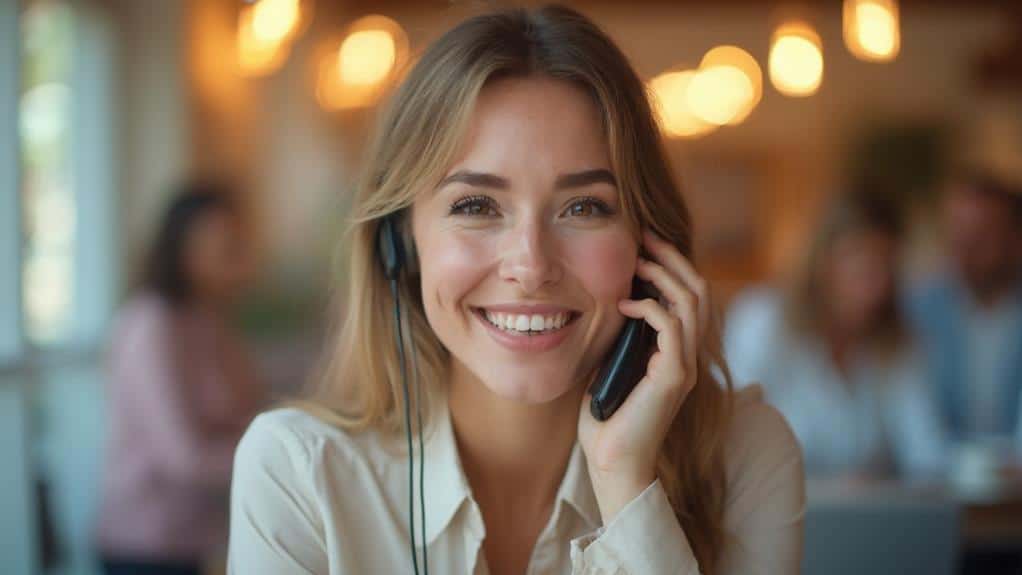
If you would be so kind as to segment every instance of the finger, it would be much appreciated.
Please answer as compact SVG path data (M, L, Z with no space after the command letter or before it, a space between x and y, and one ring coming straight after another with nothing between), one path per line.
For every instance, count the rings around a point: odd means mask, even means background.
M689 350L684 355L687 367L692 368L692 362L698 358L698 341L705 332L706 328L699 316L699 309L700 303L697 297L673 275L658 263L640 258L637 273L641 278L651 281L671 304L669 311L682 319L682 325L685 331L685 349Z
M690 261L671 243L660 237L647 228L643 233L643 244L651 255L655 257L657 261L679 277L697 297L699 301L698 314L701 326L707 326L710 319L710 312L709 291L707 282L697 271Z
M628 317L643 319L657 331L657 343L658 351L664 356L657 361L657 376L672 382L683 382L685 375L682 368L686 365L685 356L687 351L684 340L685 336L681 318L669 312L655 300L648 298L640 300L622 300L619 305L620 311Z
M648 298L643 300L623 300L622 305L626 302L635 302L634 306L627 304L633 309L642 308L642 315L629 315L627 307L622 309L622 313L631 317L642 317L658 331L658 346L660 350L670 353L673 348L679 352L678 359L683 369L678 375L685 386L689 385L687 374L695 375L697 371L699 335L694 302L690 300L685 304L677 306L673 314L653 300ZM674 330L669 340L661 340L661 333ZM669 345L677 347L664 347ZM689 294L689 298L695 297Z
M637 265L637 275L641 278L651 282L658 290L670 305L669 310L682 306L687 306L696 312L698 305L698 298L676 276L672 274L663 266L656 262L640 258Z
M610 420L598 425L649 427L655 433L661 433L673 421L687 396L687 380L682 355L682 330L679 318L670 313L653 299L638 300L621 300L618 307L625 316L647 321L657 332L657 348L648 360L645 373ZM591 433L598 423L585 417L580 424L580 432Z

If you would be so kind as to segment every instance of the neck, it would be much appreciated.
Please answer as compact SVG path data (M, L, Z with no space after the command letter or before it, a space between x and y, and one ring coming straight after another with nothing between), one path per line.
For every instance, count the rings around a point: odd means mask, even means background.
M567 466L577 435L579 407L584 389L580 388L550 402L541 404L526 404L497 396L462 366L453 366L448 398L452 423L465 473L474 494L481 504L514 505L521 511L530 508L540 513L553 502Z
M862 339L860 332L861 330L838 321L831 321L824 328L824 336L831 358L835 365L842 374L847 374L851 354L858 348Z

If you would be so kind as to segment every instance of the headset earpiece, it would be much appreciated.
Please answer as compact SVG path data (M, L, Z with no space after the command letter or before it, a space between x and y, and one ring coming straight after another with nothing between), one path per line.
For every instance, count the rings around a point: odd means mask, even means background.
M404 264L404 258L403 247L395 215L388 215L383 218L379 226L377 240L379 257L386 278L390 280L397 279Z
M414 247L408 239L402 228L402 212L398 212L387 215L383 218L378 229L378 253L386 278L391 280L397 279L403 269L409 274L414 275L418 272L417 258Z

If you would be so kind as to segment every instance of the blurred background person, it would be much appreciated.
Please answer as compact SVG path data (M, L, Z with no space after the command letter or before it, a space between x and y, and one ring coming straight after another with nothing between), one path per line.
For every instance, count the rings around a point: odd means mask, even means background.
M729 313L725 335L728 359L738 384L761 382L769 400L783 412L803 446L808 475L831 478L874 478L896 474L918 479L939 473L942 463L942 429L926 386L922 362L903 322L897 295L898 257L901 226L895 209L877 195L858 192L836 198L818 225L807 256L791 290L756 289L739 296Z
M1017 435L1017 452L1022 453L1022 427L1019 422L1022 399L1022 191L989 174L973 172L959 176L947 188L942 205L947 261L944 270L916 289L911 300L912 317L925 344L930 372L937 388L940 407L955 441L970 441L985 438L1000 438L1009 443L1012 435Z
M248 360L226 320L228 306L248 277L249 265L238 210L225 186L209 183L187 183L167 209L150 254L142 285L120 310L109 358L108 407L110 427L97 537L102 566L108 574L199 574L202 561L225 544L229 479L235 447L244 429L261 404L261 393Z

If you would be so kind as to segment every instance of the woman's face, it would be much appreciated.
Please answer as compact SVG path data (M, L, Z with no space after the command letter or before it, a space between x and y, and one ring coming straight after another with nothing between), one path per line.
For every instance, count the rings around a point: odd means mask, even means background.
M412 208L413 234L418 253L425 313L432 328L453 357L453 377L476 380L500 397L530 403L549 402L584 382L613 342L625 319L617 310L617 301L629 296L639 247L623 215L597 108L583 92L566 82L542 78L498 79L482 89L460 154L437 188L420 193Z
M896 245L894 239L884 232L871 230L864 230L845 234L835 242L831 249L829 262L825 278L830 308L836 322L845 329L856 332L866 329L880 320L886 304L894 296L896 277Z
M208 209L196 219L187 233L185 244L185 264L187 273L197 297L208 302L222 301L234 295L245 281L248 274L247 260L244 253L237 217L226 208Z

